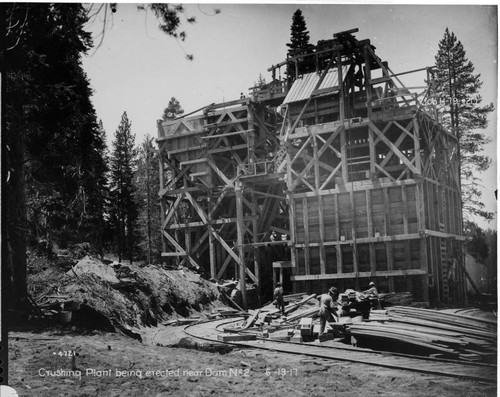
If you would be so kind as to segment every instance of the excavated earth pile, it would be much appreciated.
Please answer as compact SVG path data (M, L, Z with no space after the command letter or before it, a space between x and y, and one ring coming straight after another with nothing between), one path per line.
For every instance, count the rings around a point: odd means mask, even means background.
M86 256L73 265L66 263L54 263L43 266L32 266L28 281L31 295L37 307L37 314L44 318L53 316L63 322L69 322L75 325L111 331L116 330L138 338L137 329L148 326L156 326L167 320L183 317L190 317L223 305L218 299L219 293L216 285L204 279L197 274L187 269L167 270L151 265L143 267L120 263L107 264L91 256Z

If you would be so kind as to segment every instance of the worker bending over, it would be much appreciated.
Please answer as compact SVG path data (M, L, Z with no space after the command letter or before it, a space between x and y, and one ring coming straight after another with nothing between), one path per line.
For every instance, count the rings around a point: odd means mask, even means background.
M320 296L320 308L319 312L320 320L320 331L319 335L321 335L325 332L326 323L332 315L336 313L337 309L336 306L336 302L338 298L338 291L335 287L331 287L327 293Z

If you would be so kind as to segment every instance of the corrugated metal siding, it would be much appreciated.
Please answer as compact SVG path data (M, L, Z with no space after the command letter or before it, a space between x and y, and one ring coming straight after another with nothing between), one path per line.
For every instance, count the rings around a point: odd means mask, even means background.
M315 72L306 74L294 81L294 82L283 103L284 104L305 100L309 98L320 78L321 74ZM337 68L329 70L319 88L320 89L331 88L339 85L338 82L338 77ZM342 75L345 77L349 66L345 64L342 68Z

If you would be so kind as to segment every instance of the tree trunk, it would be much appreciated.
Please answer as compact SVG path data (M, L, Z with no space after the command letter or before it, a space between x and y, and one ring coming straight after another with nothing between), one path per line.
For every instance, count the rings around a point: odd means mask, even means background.
M26 224L25 172L24 165L24 144L22 134L18 131L7 131L2 147L2 157L4 161L2 169L3 179L5 183L2 231L5 253L6 265L2 274L3 286L9 299L7 301L7 309L26 312L30 308L27 293Z

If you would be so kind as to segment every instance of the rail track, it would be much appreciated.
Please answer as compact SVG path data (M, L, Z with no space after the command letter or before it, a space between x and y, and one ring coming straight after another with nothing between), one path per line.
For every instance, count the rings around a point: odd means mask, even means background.
M258 337L255 341L220 342L217 338L218 334L223 332L222 327L243 320L242 318L216 320L189 325L184 328L184 332L192 337L211 342L224 343L237 346L242 346L293 354L298 354L325 360L341 361L371 365L388 368L449 377L466 379L490 383L497 383L497 366L493 364L461 361L382 352L365 349L354 348L348 346L342 347L331 344L323 343L321 345L313 343L307 344L273 340Z

